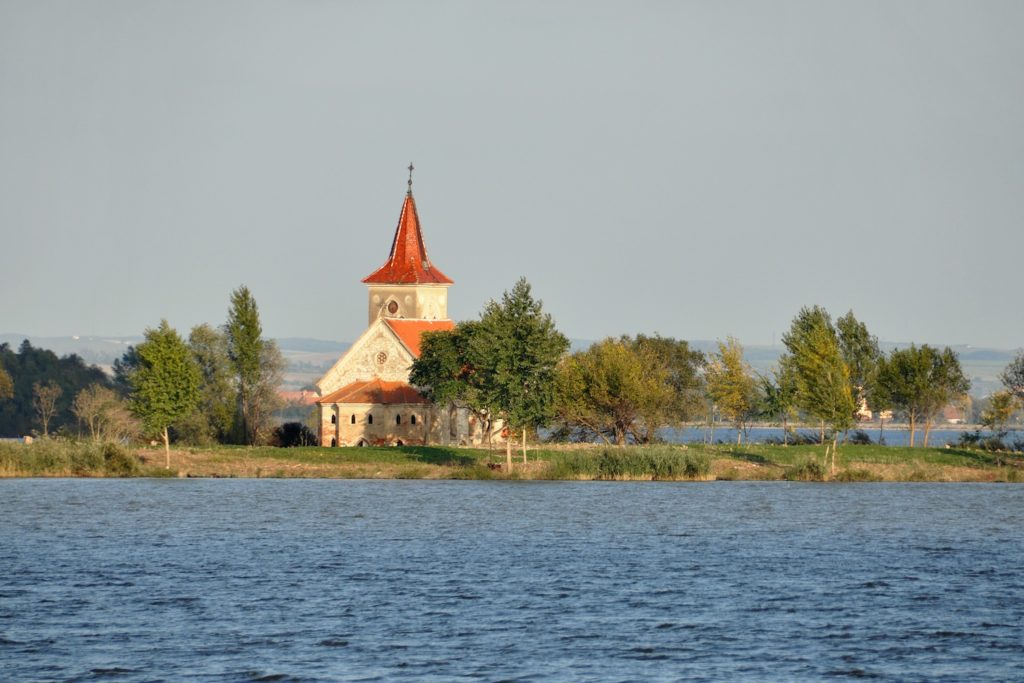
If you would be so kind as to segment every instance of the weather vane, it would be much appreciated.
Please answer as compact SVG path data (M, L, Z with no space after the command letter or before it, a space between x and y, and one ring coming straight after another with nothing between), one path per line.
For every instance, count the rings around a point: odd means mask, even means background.
M408 191L411 195L412 187L412 175L415 167L411 161L408 167L409 172L408 187Z

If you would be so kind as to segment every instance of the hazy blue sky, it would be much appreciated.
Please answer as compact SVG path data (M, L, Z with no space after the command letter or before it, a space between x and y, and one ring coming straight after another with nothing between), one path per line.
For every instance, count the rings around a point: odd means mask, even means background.
M692 340L734 335L747 345L776 342L801 305L820 303L838 316L851 308L883 340L1024 346L1021 268L1024 234L1024 2L448 2L0 2L0 333L134 335L165 317L177 328L224 320L230 291L243 282L253 289L269 335L352 340L365 328L366 291L359 281L385 261L404 193L407 163L416 162L415 190L430 256L456 283L449 292L452 318L469 318L524 274L567 335L579 338L652 331Z

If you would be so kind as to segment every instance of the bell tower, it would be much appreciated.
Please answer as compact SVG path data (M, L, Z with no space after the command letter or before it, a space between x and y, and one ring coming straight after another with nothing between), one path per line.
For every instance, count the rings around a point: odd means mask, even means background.
M384 265L362 280L369 288L368 324L381 317L388 318L427 320L447 320L447 290L454 282L431 263L427 255L412 189L412 173L414 166L410 163L408 187L396 230L390 254Z

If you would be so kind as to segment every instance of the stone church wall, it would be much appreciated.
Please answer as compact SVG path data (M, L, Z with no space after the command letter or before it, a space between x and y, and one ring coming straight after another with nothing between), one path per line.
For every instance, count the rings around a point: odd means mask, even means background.
M486 435L478 419L467 409L446 409L427 404L396 404L392 405L366 404L335 404L320 406L320 445L340 447L366 445L383 446L428 444L478 446L486 445ZM492 444L504 443L499 424L492 435Z

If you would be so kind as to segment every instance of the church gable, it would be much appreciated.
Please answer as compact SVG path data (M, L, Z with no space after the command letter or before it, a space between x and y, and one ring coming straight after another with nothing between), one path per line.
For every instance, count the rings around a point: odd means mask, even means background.
M384 320L376 320L353 345L317 383L317 387L321 396L325 396L353 382L378 379L388 382L407 382L414 357Z

